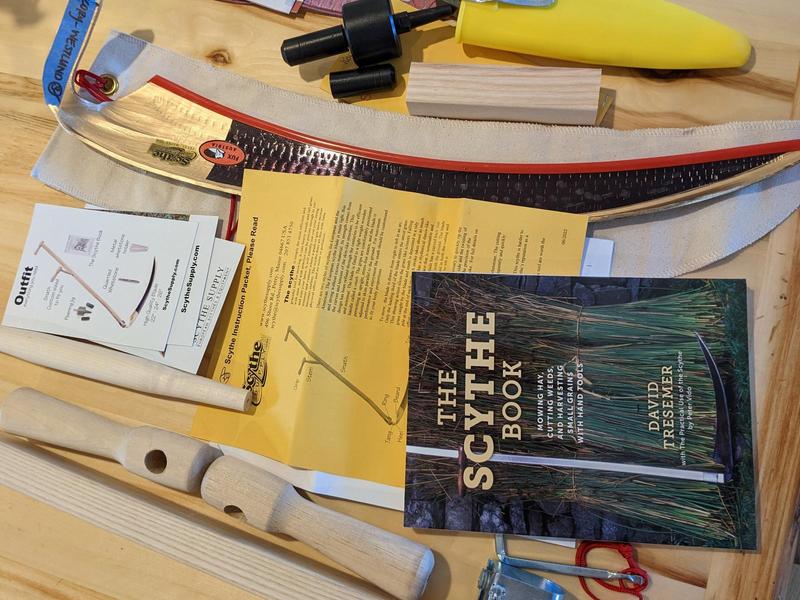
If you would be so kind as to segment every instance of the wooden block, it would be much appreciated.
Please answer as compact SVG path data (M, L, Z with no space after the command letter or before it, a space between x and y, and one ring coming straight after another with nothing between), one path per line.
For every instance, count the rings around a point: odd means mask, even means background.
M406 99L409 113L413 115L478 120L536 122L552 124L595 125L600 94L601 69L588 68L563 68L512 66L411 63Z

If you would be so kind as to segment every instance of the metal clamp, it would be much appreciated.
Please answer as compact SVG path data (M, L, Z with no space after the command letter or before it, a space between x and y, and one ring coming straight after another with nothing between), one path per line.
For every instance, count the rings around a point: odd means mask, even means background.
M560 563L528 559L511 556L507 553L504 534L496 534L495 541L497 560L489 560L487 566L481 573L478 584L479 592L478 600L566 600L571 597L567 591L555 582L524 570L530 569L573 576L605 580L625 580L637 585L644 584L644 578L639 574L612 571Z
M478 600L567 600L569 596L567 591L556 583L550 580L509 565L500 561L489 560L487 566L481 573L478 584L479 590Z
M496 534L495 543L498 560L503 563L518 568L533 569L553 573L604 580L626 580L636 585L644 584L644 579L641 575L595 568L583 567L575 565L528 559L509 556L506 552L504 534Z

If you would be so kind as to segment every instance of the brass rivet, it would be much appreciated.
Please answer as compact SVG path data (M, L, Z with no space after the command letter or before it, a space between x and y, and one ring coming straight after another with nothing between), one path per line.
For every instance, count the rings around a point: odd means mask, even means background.
M119 88L119 83L116 77L110 74L103 74L99 77L103 80L103 87L102 89L103 93L109 96L113 95Z

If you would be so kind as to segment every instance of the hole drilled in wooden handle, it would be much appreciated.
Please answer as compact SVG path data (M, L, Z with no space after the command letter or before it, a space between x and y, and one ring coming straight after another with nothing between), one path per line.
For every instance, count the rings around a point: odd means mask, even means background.
M152 450L147 453L144 460L146 469L153 474L160 474L164 472L167 466L168 462L166 454L161 450L155 449L157 450Z
M237 506L233 505L226 505L223 510L226 514L238 520L245 522L247 521L246 517L242 509Z

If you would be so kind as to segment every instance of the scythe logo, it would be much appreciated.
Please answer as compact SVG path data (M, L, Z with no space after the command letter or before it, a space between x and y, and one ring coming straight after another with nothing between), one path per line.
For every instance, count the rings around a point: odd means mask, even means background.
M187 146L158 139L148 147L148 153L152 156L166 162L186 166L197 157L197 152Z
M252 396L252 403L256 406L260 404L262 391L266 381L267 369L265 352L267 343L267 339L262 337L254 343L252 351L248 359L247 371L245 375L245 381L243 387L251 392Z

